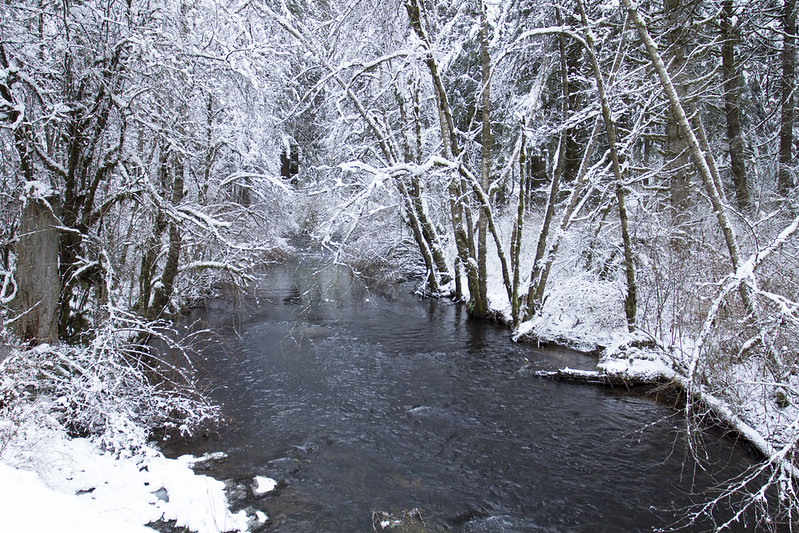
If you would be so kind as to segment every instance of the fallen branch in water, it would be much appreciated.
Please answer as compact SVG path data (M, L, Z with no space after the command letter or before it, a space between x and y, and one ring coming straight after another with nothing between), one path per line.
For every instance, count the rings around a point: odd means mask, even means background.
M662 380L641 379L634 377L609 374L605 372L596 370L586 370L572 369L567 367L556 370L539 370L534 372L535 376L539 377L559 380L609 386L619 386L630 387L644 385L654 385L663 384Z

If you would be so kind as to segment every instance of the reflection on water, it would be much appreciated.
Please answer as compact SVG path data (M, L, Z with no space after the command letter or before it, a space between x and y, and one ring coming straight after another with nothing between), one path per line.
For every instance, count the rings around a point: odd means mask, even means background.
M332 531L372 531L371 512L420 508L430 530L493 531L643 531L672 524L675 510L702 499L694 495L715 483L709 474L695 469L678 434L680 419L672 410L649 399L597 387L555 382L533 377L530 368L591 367L591 358L566 351L544 351L511 342L507 331L484 322L467 319L461 307L446 301L420 300L403 288L391 294L379 294L354 281L341 269L317 268L313 261L271 269L255 292L234 311L229 303L217 302L198 316L204 326L222 331L223 343L206 351L205 366L215 385L214 395L233 422L218 437L186 444L174 453L226 450L231 458L217 474L230 477L269 476L281 481L281 489L261 502L270 516L269 530L285 532ZM721 478L746 466L752 459L721 437L711 435L707 444Z

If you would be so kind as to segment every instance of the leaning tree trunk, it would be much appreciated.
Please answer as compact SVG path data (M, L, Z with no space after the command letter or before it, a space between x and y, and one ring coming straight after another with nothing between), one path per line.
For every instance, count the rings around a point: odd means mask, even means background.
M471 235L470 213L465 201L468 196L468 189L463 176L454 168L454 172L448 185L450 214L457 254L455 272L458 277L459 265L464 268L470 295L470 309L474 298L479 297L480 283L477 258L473 239ZM431 75L441 132L444 157L453 161L459 154L460 150L456 136L452 112L436 60L432 52L431 41L423 25L423 6L416 0L408 0L405 4L412 28L426 47L425 62Z
M411 175L407 185L401 178L397 178L397 186L405 206L407 217L406 221L409 225L426 266L428 274L428 290L431 295L439 295L441 283L446 284L451 280L446 263L443 251L440 245L438 234L428 216L423 197L423 187L417 175ZM400 116L402 147L404 162L409 163L415 160L419 164L418 157L422 146L419 103L418 93L413 93L413 117L415 137L415 151L412 147L407 131L409 127L409 122L405 99L397 88L395 98L397 99Z
M417 176L412 176L408 190L424 242L424 246L428 246L432 255L433 261L439 274L441 283L447 284L451 279L439 238L436 230L428 216L423 197L423 193L422 184Z
M426 267L428 290L433 294L439 294L440 288L436 272L437 268L433 253L423 233L422 228L414 202L406 186L399 177L397 181L397 185L405 204L405 211L408 218L407 222L411 229L415 240L420 249Z
M522 300L519 296L521 266L520 261L527 193L526 156L526 136L524 131L526 124L522 124L522 130L520 136L518 150L519 186L517 211L513 226L511 240L510 261L512 273L511 314L514 328L519 324Z
M637 7L633 5L631 0L622 0L624 7L628 11L640 37L643 41L650 59L669 100L670 106L687 140L690 155L699 174L725 240L734 273L739 272L742 265L739 247L734 230L727 217L727 212L720 195L707 160L701 148L699 139L690 124L684 108L659 52L657 46L649 33ZM748 312L753 313L755 309L754 298L750 287L743 282L740 286L741 298Z
M542 277L545 266L545 257L550 227L555 215L555 207L559 193L560 182L564 174L567 155L567 146L570 136L574 134L569 130L565 130L561 133L558 147L556 163L546 207L540 231L531 273L527 299L527 317L532 318L538 313L543 305L543 299L546 282ZM561 119L565 122L568 118L570 102L569 69L568 69L566 40L564 35L558 36L560 54L562 99L561 114ZM558 23L562 25L562 18L559 8L557 14Z
M597 117L594 124L584 151L581 160L566 207L562 215L552 243L548 251L545 255L545 261L536 279L537 289L540 293L542 301L550 272L558 253L559 247L563 237L571 224L580 202L580 196L585 185L589 164L594 152L602 123L602 117ZM624 51L626 47L623 37L618 46L607 84L612 84L624 57ZM625 35L629 26L629 18L626 17L621 35Z
M483 191L489 191L490 181L492 139L492 133L490 119L490 86L491 66L488 45L488 31L486 13L486 6L480 1L481 18L480 35L481 91L479 100L481 116L481 161L480 184ZM478 293L473 300L471 311L472 315L478 318L485 318L488 313L487 278L487 242L488 210L484 207L480 209L478 223L478 247L477 251L478 269Z
M620 165L616 139L616 130L605 88L603 76L600 69L596 55L593 34L590 30L583 0L579 0L578 4L585 29L586 44L592 68L596 81L611 159L612 167L616 183L615 187L624 253L627 291L624 301L624 308L629 332L635 329L637 309L637 289L632 247L628 226L628 217L625 202L623 176Z

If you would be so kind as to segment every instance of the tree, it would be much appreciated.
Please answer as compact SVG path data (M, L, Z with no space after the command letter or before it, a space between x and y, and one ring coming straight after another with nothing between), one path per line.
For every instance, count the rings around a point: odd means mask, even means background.
M742 85L739 67L735 58L735 51L738 40L738 26L733 23L734 11L733 0L723 0L720 18L720 28L723 83L727 138L730 160L730 172L735 193L736 202L739 209L744 210L749 206L749 195L744 158L744 145L740 122L741 97Z
M700 145L700 141L689 121L678 93L666 69L657 47L648 31L644 22L637 9L631 5L630 0L622 0L629 13L641 39L644 43L658 77L669 99L671 110L683 134L687 140L689 153L704 185L726 243L733 271L738 272L743 264L741 260L738 242L734 230L727 217L727 211L721 200L720 183L714 176L705 154ZM746 307L750 312L754 312L754 305L748 285L741 285L740 290L742 299ZM700 136L704 135L700 128Z
M277 181L256 169L239 148L215 141L214 101L233 100L238 108L246 96L232 88L256 81L244 80L231 60L230 39L241 39L241 19L220 12L178 2L63 2L49 10L39 0L2 6L7 37L0 48L0 58L5 74L1 84L5 147L13 148L17 172L13 182L4 182L4 194L36 188L53 191L48 197L51 217L57 217L58 239L59 288L38 306L59 305L58 338L69 341L87 341L96 327L109 318L108 305L121 305L124 298L149 318L163 317L174 308L178 286L207 271L217 271L240 285L248 258L271 249L248 231L254 227L253 200L232 197L234 191L263 197ZM22 289L19 313L23 317L31 305L26 287L39 285L39 272L18 262L30 248L24 235L17 238L15 284ZM199 41L204 35L191 31L194 24L214 25L219 30L199 53ZM263 140L253 118L245 126L251 143ZM215 88L201 90L202 76L214 81ZM22 213L22 220L41 218L30 210ZM145 237L136 245L130 241L137 232ZM243 163L250 166L250 172L240 172ZM38 339L53 342L52 334ZM235 228L228 219L242 221ZM52 248L35 245L34 251Z
M794 185L792 168L793 156L793 138L796 79L796 4L795 0L784 0L780 17L782 26L783 40L781 59L782 63L782 71L780 79L781 106L779 144L779 164L777 192L781 195L786 197Z
M668 52L668 69L676 91L681 100L685 100L687 92L687 68L688 42L691 26L691 6L676 0L663 0L665 32L665 40ZM689 203L690 191L688 168L688 155L686 151L686 143L676 117L672 113L666 123L666 141L664 149L669 170L670 204L677 221L684 220Z

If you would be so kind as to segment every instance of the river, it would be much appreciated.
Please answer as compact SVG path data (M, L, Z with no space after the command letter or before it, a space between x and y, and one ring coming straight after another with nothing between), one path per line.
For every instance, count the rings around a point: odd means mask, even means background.
M462 306L443 300L420 300L405 286L373 291L353 279L345 269L331 267L312 254L300 262L271 268L251 294L234 305L220 298L192 316L198 325L218 332L218 341L204 350L202 365L213 387L212 396L222 404L231 424L212 437L175 444L165 451L175 454L224 450L230 459L216 468L215 476L243 479L262 474L280 481L278 491L254 503L269 514L268 532L370 532L374 511L397 512L419 508L428 530L536 532L541 531L645 531L674 524L683 508L708 497L704 492L718 481L749 466L755 459L718 431L708 431L705 444L713 465L708 473L697 468L685 450L680 413L664 404L625 390L558 382L534 377L532 370L565 366L591 368L594 358L573 352L513 343L507 330L489 323L468 319ZM687 529L707 530L710 521Z

